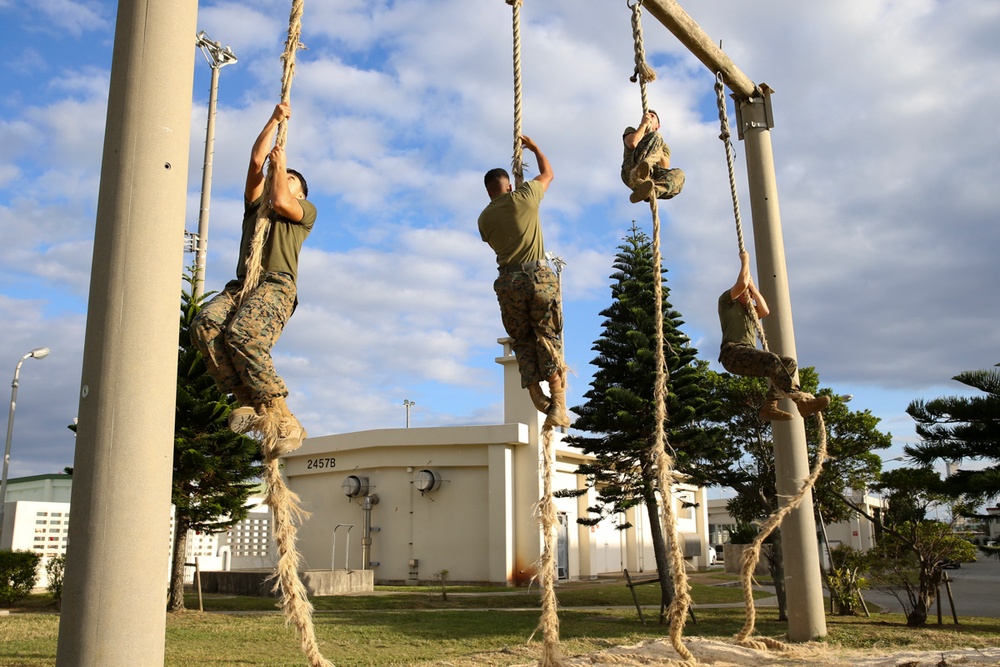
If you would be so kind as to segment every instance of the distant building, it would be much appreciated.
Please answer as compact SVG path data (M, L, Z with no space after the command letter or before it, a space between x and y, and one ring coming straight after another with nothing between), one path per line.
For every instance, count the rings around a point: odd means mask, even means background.
M878 530L874 523L858 512L854 512L848 520L825 526L826 536L831 549L841 545L846 545L860 551L868 551L876 545ZM709 540L712 546L729 543L729 533L736 527L736 523L727 510L728 499L713 499L708 501ZM851 502L860 507L870 516L876 519L881 519L887 506L887 501L879 496L853 490L850 497ZM820 552L826 566L826 549L820 540ZM823 526L817 521L817 530L822 532Z
M496 425L422 428L383 429L310 438L284 461L284 476L311 516L297 530L304 570L373 570L375 583L433 581L440 570L449 570L449 580L514 585L530 582L544 542L534 510L542 493L540 430L544 417L535 409L521 383L509 339L500 339L504 352L496 361L504 368L504 423ZM556 559L559 579L585 579L608 573L656 571L646 508L636 506L623 517L633 527L619 532L609 518L593 528L576 523L596 501L593 489L578 498L555 498L558 520ZM65 554L72 478L66 474L10 479L1 548L32 549L46 559ZM202 571L272 569L277 561L270 511L259 496L252 498L249 517L222 534L188 533L186 563L198 562ZM687 564L694 568L709 566L709 506L704 488L677 483L670 494ZM579 464L593 459L564 443L562 434L556 433L553 490L585 488L585 479L575 473ZM161 528L171 537L164 546L172 550L173 522L165 517ZM45 586L43 566L39 586ZM194 569L185 570L189 582Z

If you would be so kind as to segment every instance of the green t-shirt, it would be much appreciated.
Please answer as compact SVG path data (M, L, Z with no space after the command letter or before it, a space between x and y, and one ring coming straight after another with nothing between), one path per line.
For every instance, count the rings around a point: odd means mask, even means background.
M752 319L740 302L732 299L730 288L719 297L718 306L719 317L722 329L722 346L729 342L756 347L756 333Z
M497 255L498 266L505 266L509 264L521 264L544 259L545 255L543 237L539 217L539 205L546 191L540 182L532 180L524 183L514 191L495 197L486 207L479 216L478 225L482 240L490 245Z
M303 216L300 222L293 222L272 212L270 231L266 239L262 261L263 272L279 272L291 275L294 281L297 277L298 258L301 247L314 225L317 215L316 206L304 198L299 201L303 211ZM263 195L253 202L245 202L245 210L237 271L237 278L242 281L247 271L245 264L254 233L259 212L263 202Z

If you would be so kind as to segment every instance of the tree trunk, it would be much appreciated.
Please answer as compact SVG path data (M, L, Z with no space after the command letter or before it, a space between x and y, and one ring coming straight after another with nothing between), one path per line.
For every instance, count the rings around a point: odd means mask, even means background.
M918 589L915 595L910 595L913 602L913 608L907 616L907 627L923 627L926 623L928 615L934 604L938 590L938 577L922 568L919 574Z
M175 531L168 605L168 611L176 612L185 610L184 593L184 571L186 559L186 543L188 528L188 522L180 519L175 517Z
M665 610L673 601L674 595L672 572L667 544L662 528L660 517L659 502L651 486L646 486L651 490L644 494L644 498L650 525L651 538L661 591L661 608ZM667 623L665 613L660 613L660 625Z
M777 529L773 534L773 540L768 551L769 568L771 573L778 605L779 621L787 622L787 594L785 586L780 529Z

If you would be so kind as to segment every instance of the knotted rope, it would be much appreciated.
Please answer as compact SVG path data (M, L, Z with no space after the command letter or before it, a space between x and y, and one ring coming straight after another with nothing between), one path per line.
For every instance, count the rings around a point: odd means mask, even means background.
M816 412L821 438L813 468L801 487L785 506L774 511L762 525L759 533L741 556L741 582L746 608L746 618L744 626L735 639L738 645L756 649L788 649L787 645L774 639L762 637L751 638L755 623L756 611L752 593L753 573L760 558L760 553L763 542L781 523L788 514L800 505L806 493L813 488L827 457L827 439L822 412ZM720 124L720 139L725 145L730 186L739 250L741 254L745 251L744 239L735 176L735 153L732 145L722 73L718 71L715 86ZM746 310L750 316L763 349L769 351L766 336L755 309L749 305ZM784 394L780 388L774 387L778 393Z
M669 536L671 565L674 596L667 613L670 626L669 638L673 647L685 662L696 665L697 661L681 640L691 600L683 555L681 549L671 491L673 487L673 460L667 453L667 442L665 430L668 371L666 365L663 323L662 262L660 242L660 222L656 189L650 195L650 206L653 223L653 262L654 318L657 323L655 352L656 374L654 389L655 411L655 431L653 451L657 467L661 501L661 518L664 534ZM632 21L635 57L635 73L630 80L640 84L641 101L644 115L649 111L646 83L656 79L655 73L645 60L641 21L641 10L642 0L627 4L632 10Z
M541 586L541 601L542 611L538 628L542 631L543 641L543 649L538 663L539 667L563 667L563 661L559 645L559 622L555 589L556 573L556 533L558 521L556 508L553 498L552 482L555 457L553 430L552 426L544 426L542 430L542 467L543 491L537 510L543 533L543 548L539 563L539 578Z
M264 478L267 488L266 504L271 508L274 522L273 534L278 550L279 556L275 572L271 577L274 581L272 591L280 593L280 603L286 619L286 624L294 624L299 638L301 649L311 667L334 667L321 654L314 630L312 619L313 607L298 574L301 557L296 546L297 526L310 515L299 506L299 496L288 488L281 473L281 459L273 453L279 438L278 427L281 417L269 410L255 425L254 430L259 435L264 459Z
M267 410L254 426L254 432L259 436L264 462L263 478L267 487L266 504L271 508L274 522L273 532L279 555L275 572L273 590L280 593L280 603L287 623L295 626L302 650L311 667L333 667L331 663L322 656L315 635L312 619L313 608L298 573L301 557L296 547L297 527L308 515L299 505L299 497L287 487L280 471L280 458L274 454L279 437L279 427L282 417L277 411ZM270 183L270 165L265 180L263 201L245 263L246 271L244 282L237 297L238 306L257 288L263 276L262 258L264 245L271 226ZM289 19L288 36L282 58L281 102L288 104L294 74L296 53L300 47L301 20L305 0L293 0ZM287 138L287 122L283 120L279 123L275 144L284 148Z

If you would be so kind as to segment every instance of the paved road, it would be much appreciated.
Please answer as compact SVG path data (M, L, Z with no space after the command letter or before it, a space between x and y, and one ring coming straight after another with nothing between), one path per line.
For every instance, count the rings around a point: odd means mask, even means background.
M1000 614L1000 561L979 554L977 562L963 564L960 568L947 571L952 581L952 589L956 609L960 622L963 617L974 616L998 618ZM869 605L876 604L890 611L902 613L902 606L893 596L875 591L864 591L864 596ZM951 611L946 592L942 586L942 615L946 624L951 622ZM930 612L932 622L936 622L936 605Z

